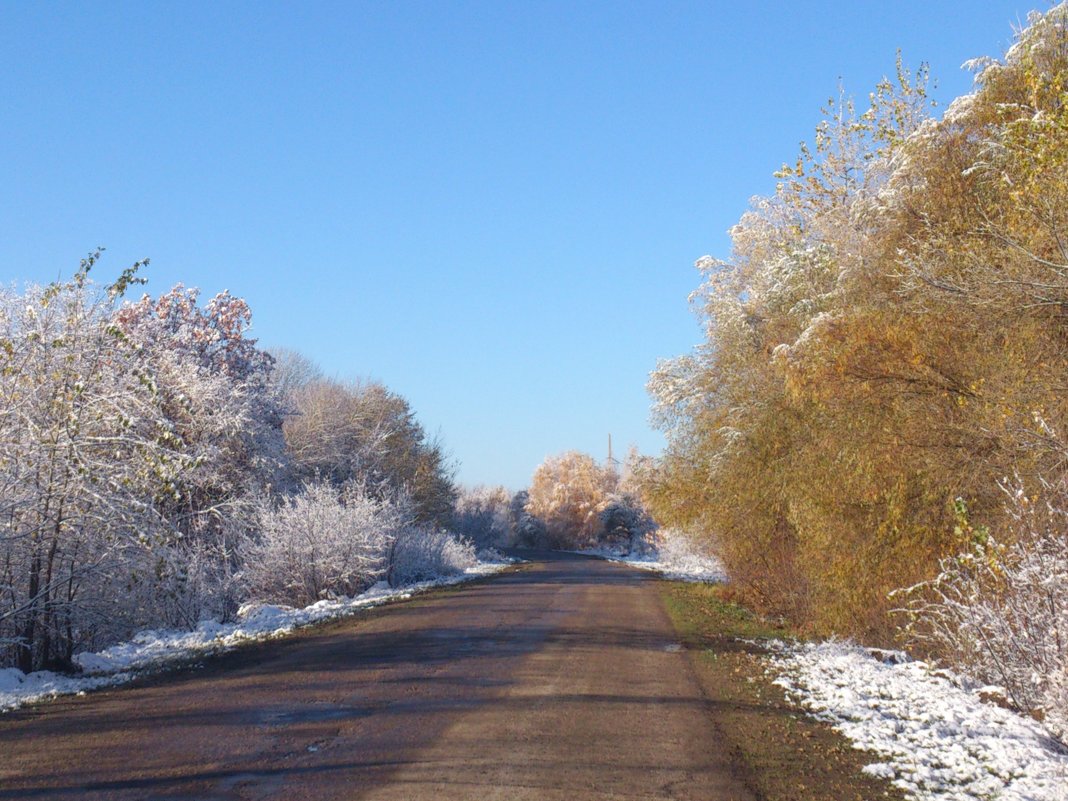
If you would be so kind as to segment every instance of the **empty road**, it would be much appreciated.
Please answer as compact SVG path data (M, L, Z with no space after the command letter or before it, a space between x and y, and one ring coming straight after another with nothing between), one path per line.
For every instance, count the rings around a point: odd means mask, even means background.
M540 553L532 564L492 579L390 606L285 640L250 647L208 662L206 668L173 673L136 684L0 715L0 799L246 800L421 799L688 799L742 801L752 798L731 772L687 654L681 650L651 574L589 558Z

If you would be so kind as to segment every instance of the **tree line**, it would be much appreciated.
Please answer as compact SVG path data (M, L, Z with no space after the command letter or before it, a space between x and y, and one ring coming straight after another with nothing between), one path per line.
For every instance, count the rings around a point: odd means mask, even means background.
M89 278L102 253L92 253L69 281L0 291L0 667L76 669L75 653L103 648L147 627L193 628L204 619L229 620L251 601L305 605L326 597L357 594L378 580L405 585L473 566L478 552L508 545L575 548L641 542L655 526L637 501L633 483L577 452L550 458L536 471L531 488L514 494L501 487L460 488L442 442L426 433L406 399L376 381L341 381L326 377L314 362L292 349L264 350L249 334L251 310L245 301L224 291L202 304L198 290L180 285L161 295L129 300L132 288L144 283L145 261L132 266L110 285L98 286Z
M452 466L440 442L426 435L406 400L376 381L345 383L325 378L313 363L292 351L266 352L248 334L252 314L246 302L224 291L201 306L198 291L179 285L158 297L124 300L147 263L137 263L106 288L89 280L101 253L91 253L71 280L0 293L0 666L72 668L75 652L100 648L149 626L193 627L204 618L229 619L248 600L306 604L330 595L355 594L381 578L403 583L462 569L475 561L472 546L447 532L457 494Z
M712 542L742 596L765 613L788 618L818 633L836 633L878 642L907 641L914 649L945 658L984 681L1005 686L1016 705L1068 721L1068 389L1068 11L1063 3L1031 18L1003 58L974 61L975 91L954 101L939 118L931 112L925 67L913 73L901 66L860 105L843 96L830 100L812 143L780 170L774 195L758 198L731 230L733 254L729 260L701 259L702 285L691 298L707 337L692 353L660 363L650 382L657 420L670 443L649 478L646 495L659 521L697 531Z

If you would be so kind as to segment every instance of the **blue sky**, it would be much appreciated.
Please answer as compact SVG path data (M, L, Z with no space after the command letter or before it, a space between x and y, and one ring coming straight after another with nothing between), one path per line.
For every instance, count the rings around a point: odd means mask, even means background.
M604 457L609 432L620 451L630 443L655 454L663 441L649 426L645 382L657 359L686 352L701 336L686 299L699 280L691 264L703 254L729 255L727 232L753 196L773 190L772 171L795 156L839 82L862 98L903 52L907 64L929 61L943 102L969 90L971 78L959 65L975 55L1001 55L1031 5L1014 2L898 2L679 2L0 3L0 283L45 282L72 272L91 247L108 247L97 278L109 279L134 260L150 257L149 291L159 294L179 280L210 295L225 288L249 300L261 344L299 349L338 377L375 377L408 398L429 431L439 433L459 464L461 481L522 487L543 457L574 447Z

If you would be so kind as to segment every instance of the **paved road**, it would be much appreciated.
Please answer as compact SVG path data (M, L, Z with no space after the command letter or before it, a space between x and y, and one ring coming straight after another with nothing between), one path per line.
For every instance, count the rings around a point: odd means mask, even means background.
M375 611L364 619L335 624L307 635L235 652L200 669L0 716L0 799L195 799L199 801L331 799L686 799L746 801L751 797L731 774L687 654L680 650L651 575L597 560L559 554L539 554L537 562L495 579Z

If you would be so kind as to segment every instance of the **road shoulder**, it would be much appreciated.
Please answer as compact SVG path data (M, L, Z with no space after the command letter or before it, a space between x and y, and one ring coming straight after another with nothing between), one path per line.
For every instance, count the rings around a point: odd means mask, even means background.
M729 747L732 770L761 801L870 801L877 798L904 799L902 793L888 782L861 772L863 767L878 758L853 748L847 739L789 702L767 673L767 662L762 640L791 637L791 631L763 621L726 599L722 586L665 581L661 582L660 590L665 606L688 652L715 725Z

